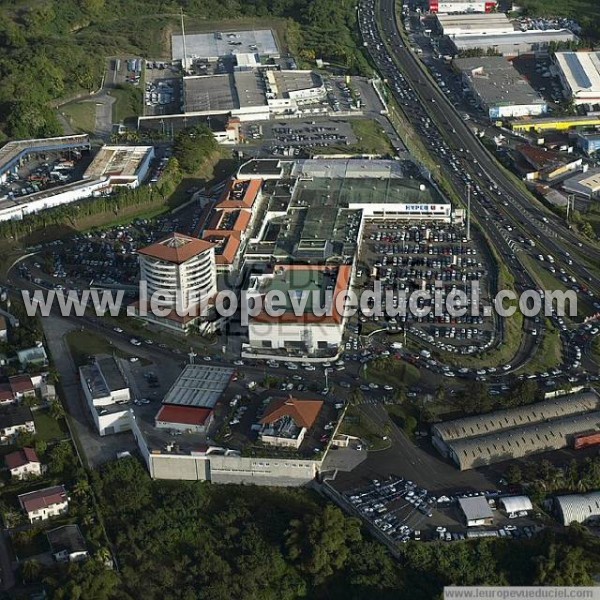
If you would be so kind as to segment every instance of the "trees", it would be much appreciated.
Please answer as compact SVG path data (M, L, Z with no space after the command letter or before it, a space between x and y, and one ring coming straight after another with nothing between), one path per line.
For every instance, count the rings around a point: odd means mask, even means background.
M286 546L288 554L292 561L298 564L300 569L311 576L315 584L321 584L336 571L343 567L350 554L348 544L361 541L360 524L356 519L346 519L339 509L328 504L321 514L306 515L303 519L295 519L291 521L290 527L286 533Z
M212 133L208 127L200 125L193 128L184 130L179 133L175 139L173 149L174 155L183 171L189 174L193 174L197 172L200 167L218 147L217 143Z

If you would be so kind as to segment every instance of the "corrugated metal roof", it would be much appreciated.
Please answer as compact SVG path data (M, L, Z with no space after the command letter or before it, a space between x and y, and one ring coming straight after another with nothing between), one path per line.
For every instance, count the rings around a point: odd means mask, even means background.
M600 492L596 491L585 494L559 496L555 498L556 505L565 526L573 522L583 523L589 519L600 517Z

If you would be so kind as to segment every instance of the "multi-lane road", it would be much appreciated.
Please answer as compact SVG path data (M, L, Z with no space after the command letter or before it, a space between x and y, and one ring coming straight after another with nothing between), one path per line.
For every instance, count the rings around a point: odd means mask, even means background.
M488 240L499 255L501 261L514 275L517 291L541 287L535 273L529 273L529 264L521 260L522 252L501 222L508 223L525 238L534 239L538 250L544 255L551 254L563 263L567 273L575 277L579 285L588 289L595 295L600 295L600 283L586 265L586 261L595 262L600 258L600 250L579 237L561 220L547 210L501 167L471 131L452 103L429 76L420 61L407 45L399 27L395 0L362 0L359 11L359 20L362 36L374 62L387 82L394 99L440 166L441 175L464 197L464 188L470 184L474 192L471 213L484 230ZM534 352L540 341L539 337L525 341L515 362Z

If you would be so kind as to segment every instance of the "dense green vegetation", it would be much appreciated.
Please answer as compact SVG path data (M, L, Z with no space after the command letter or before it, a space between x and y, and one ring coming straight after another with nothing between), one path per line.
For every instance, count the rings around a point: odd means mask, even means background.
M92 488L99 502L101 518L116 553L119 569L109 569L101 559L107 549L100 547L89 562L50 569L35 564L23 569L29 581L44 581L53 600L205 600L292 600L301 598L337 600L392 599L430 600L440 596L444 584L525 585L590 585L599 564L600 542L579 527L571 527L564 536L550 531L529 540L485 540L457 543L410 543L402 548L403 559L397 561L361 531L359 523L308 490L238 486L213 486L201 483L153 481L135 459L123 459L108 465L92 475ZM89 486L79 482L76 497L88 497Z
M97 90L101 83L106 57L125 53L150 56L167 46L169 32L178 30L179 3L159 0L43 0L25 6L4 0L0 7L0 139L38 137L63 133L53 108L59 101ZM286 44L303 62L323 58L354 73L365 68L365 60L357 49L355 19L355 2L350 0L235 0L191 0L182 2L187 17L192 21L271 16L289 19Z

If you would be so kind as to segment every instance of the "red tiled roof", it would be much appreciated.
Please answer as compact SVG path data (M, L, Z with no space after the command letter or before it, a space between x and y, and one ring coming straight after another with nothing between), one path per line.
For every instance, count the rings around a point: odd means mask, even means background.
M19 495L18 497L21 507L28 513L57 504L62 503L67 501L67 494L64 486L60 485L61 486L54 486Z
M161 422L191 425L204 425L207 420L212 413L212 409L204 408L179 406L166 404L161 407L155 418L155 422Z
M2 383L0 386L0 403L7 402L11 402L15 399L13 391L11 385L7 383Z
M10 470L18 468L30 463L41 463L34 449L26 447L20 450L7 454L4 459L7 467Z
M227 184L216 207L217 209L226 208L251 208L255 202L262 185L263 181L259 179L246 180L240 181L241 180L232 179ZM242 197L238 199L232 197L233 188L240 184L247 185L244 193Z
M32 391L35 389L30 377L26 375L18 375L9 377L9 384L14 394L15 393L24 393Z
M323 406L324 402L320 400L310 400L296 399L290 396L289 398L282 398L273 400L267 408L265 416L259 421L263 424L271 424L286 416L292 417L297 426L309 428L313 426Z
M211 230L205 232L203 238L215 245L215 258L216 264L232 264L234 260L240 245L240 232L223 230Z
M205 241L174 232L172 235L156 243L144 248L138 250L139 254L156 258L163 261L177 264L181 264L194 257L210 249L212 245Z

